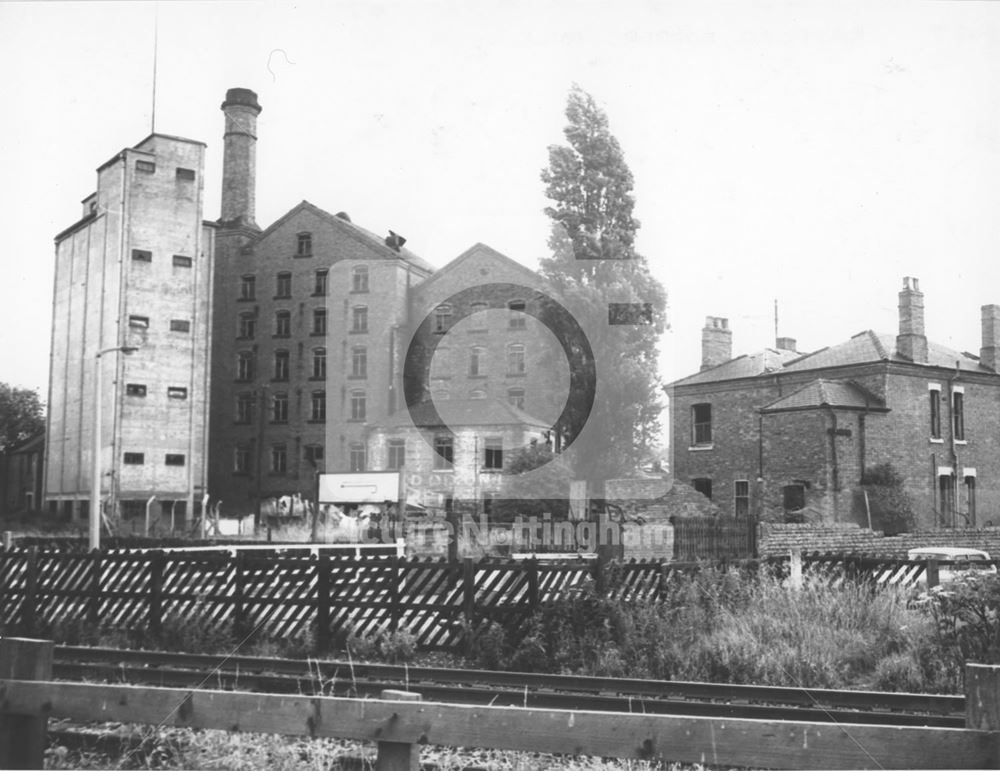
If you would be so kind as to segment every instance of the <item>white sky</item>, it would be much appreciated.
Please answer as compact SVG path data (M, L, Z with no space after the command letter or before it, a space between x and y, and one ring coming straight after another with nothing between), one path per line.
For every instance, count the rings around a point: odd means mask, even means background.
M663 374L670 379L698 370L701 327L707 314L730 317L736 354L773 344L773 301L780 300L780 334L798 338L800 351L834 344L866 328L893 332L897 325L896 297L903 275L918 276L926 296L928 336L958 349L979 352L979 305L1000 300L1000 2L833 3L575 2L353 2L326 3L160 2L157 130L208 142L206 219L219 216L223 93L235 85L257 90L263 109L259 124L257 221L265 227L303 198L379 233L392 229L408 238L408 246L439 267L479 240L531 266L545 252L548 229L540 171L547 163L547 145L562 141L566 95L575 80L604 106L635 177L640 250L669 290L672 331L664 342ZM80 217L80 201L96 185L96 166L150 133L153 3L0 3L0 223L6 236L0 258L0 381L47 390L54 235Z

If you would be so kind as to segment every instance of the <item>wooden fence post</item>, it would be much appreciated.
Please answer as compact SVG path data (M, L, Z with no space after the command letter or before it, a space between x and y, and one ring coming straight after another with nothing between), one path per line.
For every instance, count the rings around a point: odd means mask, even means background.
M533 557L526 561L527 575L529 609L533 613L539 608L539 586L538 563L537 558Z
M242 639L247 630L246 617L245 596L244 553L241 549L237 551L233 562L234 570L233 612L234 624L234 632L237 639Z
M28 551L25 569L25 586L24 597L21 609L21 628L30 635L36 626L38 577L38 546L31 546Z
M666 599L667 595L667 589L669 577L669 569L668 564L664 561L660 561L659 566L658 574L657 595L658 599L662 601Z
M926 570L927 586L928 589L938 585L940 581L939 576L939 567L937 559L930 559L927 564Z
M382 741L377 743L377 750L376 771L419 771L419 745L397 742ZM421 701L420 694L406 691L390 690L383 690L380 694L381 700L408 701Z
M790 577L789 584L792 589L801 589L803 585L803 578L802 571L803 567L802 558L802 552L800 548L794 548L790 550Z
M1000 666L979 664L965 664L966 716L965 724L968 729L994 732L993 761L992 768L1000 767Z
M90 569L88 616L90 623L96 629L100 624L101 582L102 571L103 567L102 562L102 553L96 549L91 551L89 556L91 560Z
M321 552L316 563L317 576L316 585L317 598L316 613L317 635L317 646L320 652L327 652L331 649L330 620L330 569L329 554Z
M165 555L163 551L154 551L149 562L150 572L150 585L148 627L151 636L155 639L159 638L162 627L162 590Z
M42 768L44 763L47 717L4 714L0 718L0 768L8 769L23 768ZM49 641L9 637L0 639L0 679L39 680L51 680L54 643Z
M391 575L389 587L390 593L390 632L395 634L398 630L401 617L401 590L400 583L402 579L399 569L399 558L394 556L389 559ZM455 565L454 561L448 564Z

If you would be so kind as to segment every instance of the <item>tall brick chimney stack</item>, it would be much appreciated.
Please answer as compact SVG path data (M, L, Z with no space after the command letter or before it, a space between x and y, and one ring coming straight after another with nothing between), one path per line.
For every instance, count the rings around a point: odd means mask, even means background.
M982 306L981 310L982 328L982 346L980 350L980 363L994 372L998 371L998 350L1000 350L1000 305L990 304Z
M797 347L796 349L797 342L794 338L788 337L776 337L776 346L778 350L793 352L797 352Z
M928 349L924 326L924 307L923 294L919 291L918 278L904 277L903 282L903 288L898 295L899 301L899 332L896 339L896 348L899 354L916 363L926 363L928 359Z
M246 88L232 88L226 91L226 98L221 107L225 116L223 172L223 182L221 204L221 220L225 223L248 225L255 228L255 178L256 164L257 118L262 109L258 103L256 93Z
M705 370L728 361L732 358L732 333L729 327L727 318L708 316L702 332L702 359L701 370Z

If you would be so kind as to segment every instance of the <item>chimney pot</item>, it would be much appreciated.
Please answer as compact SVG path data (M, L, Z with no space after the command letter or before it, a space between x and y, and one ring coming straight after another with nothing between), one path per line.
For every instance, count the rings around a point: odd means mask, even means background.
M903 277L903 288L899 293L899 332L896 339L896 349L900 355L916 363L926 363L928 359L928 349L924 326L924 304L923 295L919 288L918 278L913 277Z
M1000 353L1000 305L990 304L981 306L982 346L980 350L980 363L985 367L995 372L998 371L998 353Z
M702 359L701 370L705 370L728 361L732 358L732 335L727 318L707 316L702 333Z

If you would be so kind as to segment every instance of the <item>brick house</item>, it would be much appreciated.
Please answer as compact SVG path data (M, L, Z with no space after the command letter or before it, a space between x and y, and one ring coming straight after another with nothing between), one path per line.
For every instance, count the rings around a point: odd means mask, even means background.
M997 350L1000 343L1000 305L983 305L980 355L958 352L928 340L924 332L924 300L916 279L906 277L899 295L899 331L894 335L866 330L837 345L806 354L797 351L793 338L777 338L775 348L733 358L732 333L725 318L709 317L703 330L703 361L701 371L668 385L672 416L672 437L675 478L693 485L732 517L757 516L766 522L799 519L828 522L864 521L864 504L859 492L862 473L875 464L890 463L903 477L921 527L969 527L1000 521L1000 376L997 371Z

